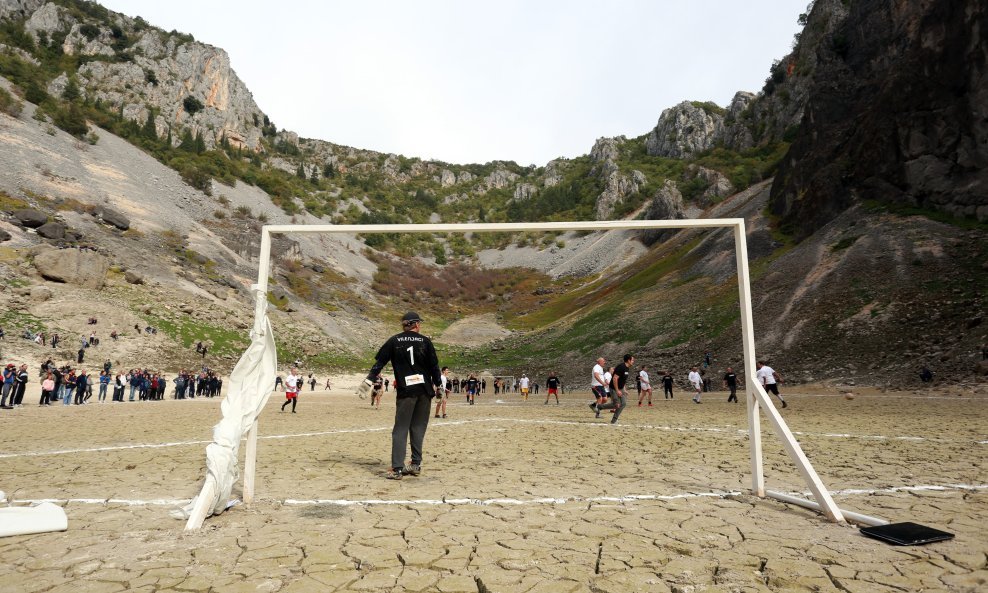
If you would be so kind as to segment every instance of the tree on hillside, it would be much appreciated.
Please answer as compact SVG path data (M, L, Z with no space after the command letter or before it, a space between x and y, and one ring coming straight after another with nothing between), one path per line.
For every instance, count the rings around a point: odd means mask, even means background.
M204 107L203 103L191 95L186 97L183 101L183 108L189 115L193 115L198 112L205 108Z
M74 77L69 77L66 85L62 93L62 98L67 101L72 102L78 100L81 96L80 88Z
M149 110L144 126L142 128L142 136L148 139L154 140L158 139L153 111Z

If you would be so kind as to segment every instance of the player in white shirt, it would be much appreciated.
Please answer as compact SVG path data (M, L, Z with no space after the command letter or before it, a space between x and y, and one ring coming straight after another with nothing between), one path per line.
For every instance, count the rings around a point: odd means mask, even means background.
M766 392L776 395L782 403L783 408L787 408L787 403L778 391L778 383L782 383L782 377L773 369L765 364L762 360L756 363L757 371L755 377L760 380Z
M529 392L529 379L526 374L523 374L519 381L519 385L520 389L523 399L527 401Z
M688 381L696 391L696 392L692 400L699 405L702 392L702 379L698 371L698 366L693 366L688 376Z
M599 411L598 406L603 404L606 399L606 394L605 387L606 383L604 375L605 373L603 366L606 361L604 357L599 357L592 369L591 388L596 401L589 403L590 407L596 414L599 419Z
M435 413L435 418L446 418L446 406L451 386L449 378L448 379L449 368L445 366L441 370L441 384L437 398Z
M300 387L301 378L297 375L297 368L292 367L284 382L285 387L286 399L281 408L282 412L290 402L292 406L292 413L296 413L296 406L298 394Z
M641 407L646 394L647 396L648 407L652 407L652 389L647 371L647 367L644 365L639 373L639 377L641 385L641 392L640 392L638 405Z

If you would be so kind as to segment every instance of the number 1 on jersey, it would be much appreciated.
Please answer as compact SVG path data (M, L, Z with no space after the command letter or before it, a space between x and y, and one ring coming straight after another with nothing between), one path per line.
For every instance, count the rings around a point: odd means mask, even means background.
M408 352L410 357L410 365L413 366L415 365L414 356L414 351L412 346L409 346L407 349Z

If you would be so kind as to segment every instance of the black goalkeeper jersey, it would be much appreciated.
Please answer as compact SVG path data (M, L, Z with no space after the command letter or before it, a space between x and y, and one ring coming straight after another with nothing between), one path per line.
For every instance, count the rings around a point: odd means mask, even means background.
M390 361L394 372L397 397L424 395L434 396L434 386L441 385L441 373L436 352L431 340L417 332L406 331L390 337L377 353L375 363L367 376L372 382Z

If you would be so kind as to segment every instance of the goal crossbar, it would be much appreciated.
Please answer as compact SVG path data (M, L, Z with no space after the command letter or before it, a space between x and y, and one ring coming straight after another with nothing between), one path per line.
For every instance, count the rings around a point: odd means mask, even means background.
M843 522L846 514L835 503L794 436L763 388L755 379L756 361L745 223L743 218L713 219L605 221L521 223L396 224L390 225L264 225L261 230L257 284L251 286L255 296L255 315L251 338L256 342L270 330L267 314L268 279L271 265L271 237L276 234L363 234L525 232L606 231L618 230L633 231L696 228L732 228L735 243L745 375L752 494L784 500L775 492L766 493L764 482L760 419L763 410L776 435L806 483L816 502L790 497L785 501L819 510L832 521ZM220 490L211 473L212 466L207 447L207 476L199 496L190 503L186 530L198 529L212 509L222 509L225 502L217 500ZM254 498L257 446L258 410L248 428L243 479L243 502L249 505ZM270 394L269 385L258 385L256 398L263 398L262 404ZM233 371L235 375L248 358L249 348ZM851 513L847 517L854 520L864 516ZM235 384L231 375L231 390Z

